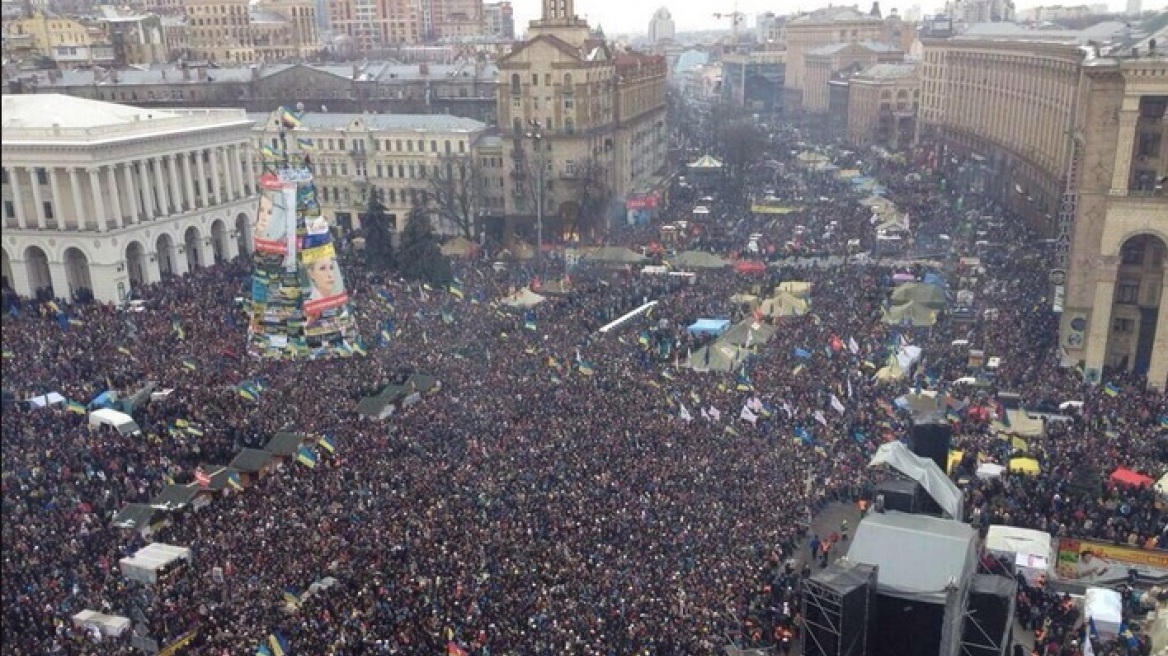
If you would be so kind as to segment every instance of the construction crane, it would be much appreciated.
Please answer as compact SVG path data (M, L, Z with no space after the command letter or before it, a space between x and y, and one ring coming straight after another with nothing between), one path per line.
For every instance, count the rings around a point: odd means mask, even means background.
M731 42L732 46L737 46L738 42L740 24L744 22L746 15L738 10L738 2L735 0L732 12L717 12L712 14L714 18L721 20L727 19L731 21Z

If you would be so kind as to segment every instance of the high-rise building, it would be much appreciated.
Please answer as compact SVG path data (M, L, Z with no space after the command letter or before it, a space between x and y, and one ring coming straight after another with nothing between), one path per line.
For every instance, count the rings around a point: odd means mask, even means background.
M902 36L903 27L898 17L892 16L886 19L848 7L830 7L793 18L786 24L786 37L787 45L785 86L790 91L803 90L806 66L805 57L810 51L833 44L844 43L876 42L899 46Z
M193 59L224 63L251 63L276 60L303 59L313 56L321 50L314 0L265 0L254 5L248 0L189 0L183 4L186 20L188 55Z
M655 44L664 40L673 40L675 36L675 25L670 12L667 8L661 6L654 14L649 24L648 37L650 44Z
M503 0L499 2L484 3L483 7L484 19L484 34L496 38L510 40L515 38L514 12L510 0Z
M90 294L100 302L124 302L131 290L248 252L255 207L249 136L251 125L242 109L152 110L53 94L3 95L2 129L3 151L3 277L16 292L28 298L46 290L60 299Z
M423 6L429 4L410 0L329 0L329 27L335 33L350 39L357 53L365 53L399 44L422 43L426 36L426 24L423 18Z
M1127 43L1126 28L1120 23L1114 35L1061 30L1005 31L923 40L922 93L919 134L931 152L921 153L955 182L995 199L1025 218L1038 232L1054 240L1056 264L1050 275L1052 307L1061 314L1059 356L1066 366L1081 365L1087 382L1106 383L1104 367L1147 373L1149 385L1163 390L1168 384L1168 220L1168 58L1155 42L1165 40L1165 29L1137 43ZM1114 46L1085 45L1089 40Z

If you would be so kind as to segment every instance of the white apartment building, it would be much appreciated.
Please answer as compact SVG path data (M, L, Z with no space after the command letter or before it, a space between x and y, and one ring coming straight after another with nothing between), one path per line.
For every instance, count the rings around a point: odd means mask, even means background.
M369 189L377 188L396 231L402 229L415 202L421 202L432 187L428 177L439 165L464 159L470 163L478 153L476 143L488 126L472 119L443 114L424 115L388 114L305 113L299 116L300 126L286 132L284 145L280 142L281 126L280 112L269 114L252 114L249 119L254 122L252 141L257 150L269 147L279 152L286 146L288 152L308 152L313 164L313 178L322 215L343 232L358 229L367 206ZM458 228L436 219L435 230L442 234L458 234Z
M89 290L99 302L122 302L129 290L248 252L250 243L250 228L255 210L251 125L242 109L165 110L147 109L53 94L2 96L2 163L3 281L24 297L50 287L56 298L72 299L79 290Z

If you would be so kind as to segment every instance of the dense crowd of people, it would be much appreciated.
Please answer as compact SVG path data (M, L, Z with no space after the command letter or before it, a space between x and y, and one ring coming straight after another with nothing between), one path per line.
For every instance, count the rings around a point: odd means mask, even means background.
M514 262L500 273L486 259L455 263L464 298L372 272L350 251L340 261L367 346L367 355L314 361L253 359L244 352L246 259L174 278L141 291L141 313L98 304L11 299L3 323L5 397L21 402L52 391L83 405L107 389L131 393L148 380L173 391L132 410L142 436L94 426L71 406L6 405L3 412L3 621L5 654L132 654L126 640L98 643L69 620L85 608L131 618L163 644L196 630L189 654L250 654L272 634L284 638L294 654L714 654L728 639L790 651L799 638L798 603L810 518L827 504L872 496L867 460L882 441L905 435L912 418L888 404L916 384L942 389L974 408L1000 390L1019 390L1027 401L1081 399L1082 413L1028 444L1042 474L970 485L969 504L996 522L1152 548L1166 548L1164 516L1152 492L1106 485L1098 495L1075 492L1069 482L1086 459L1105 472L1121 465L1155 477L1162 473L1165 397L1124 372L1107 372L1123 394L1109 397L1057 365L1056 320L1044 298L1046 268L1025 257L1025 228L1009 221L996 239L1013 252L971 287L980 308L995 308L998 318L958 329L945 319L927 330L890 327L880 320L893 274L957 273L911 261L808 266L793 254L844 255L851 239L872 246L870 218L848 184L830 175L795 171L791 144L815 136L789 127L776 132L772 156L789 164L783 175L760 169L753 179L801 208L780 223L721 197L714 218L685 236L689 245L770 262L765 275L703 270L694 281L597 266ZM330 437L336 448L311 468L292 462L197 511L178 510L151 540L191 547L192 564L150 587L124 577L117 562L148 543L139 533L111 526L111 519L126 503L147 503L170 481L191 483L198 468L227 464L243 448L261 448L281 429ZM685 364L705 343L685 329L699 317L752 316L729 296L794 280L811 283L811 313L777 321L778 332L728 375L698 372ZM953 234L955 251L973 247L974 234L960 235L959 189L944 189L906 164L839 154L840 163L879 178L924 234ZM415 371L438 377L442 390L380 422L357 414L359 400ZM981 390L949 384L967 373L968 351L950 346L958 338L985 345L1003 361L992 387ZM1002 447L989 422L966 414L955 419L955 448L1000 460ZM528 311L510 311L496 302L517 287L570 276L570 291ZM871 369L907 340L927 354L910 382L876 380ZM658 245L657 225L616 230L610 241L639 248ZM601 337L597 328L650 300L661 301L654 310ZM302 592L328 576L337 583L289 606L284 591ZM238 393L240 383L266 380L254 401ZM755 422L738 419L747 403L763 409ZM757 255L744 248L756 232L765 236Z

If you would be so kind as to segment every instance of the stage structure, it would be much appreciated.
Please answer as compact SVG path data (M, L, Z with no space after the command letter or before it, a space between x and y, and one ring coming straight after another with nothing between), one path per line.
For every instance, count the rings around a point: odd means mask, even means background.
M804 583L803 612L805 630L804 656L867 656L870 629L869 622L877 587L877 567L861 564L844 559L817 573Z
M311 157L312 141L291 137L300 122L298 113L281 108L282 126L276 148L266 144L261 150L262 171L259 205L252 231L254 261L247 351L257 357L311 359L364 353L340 268L328 221L321 214L314 182Z

